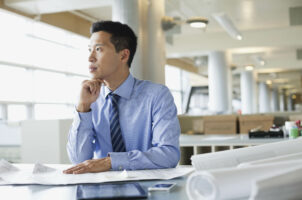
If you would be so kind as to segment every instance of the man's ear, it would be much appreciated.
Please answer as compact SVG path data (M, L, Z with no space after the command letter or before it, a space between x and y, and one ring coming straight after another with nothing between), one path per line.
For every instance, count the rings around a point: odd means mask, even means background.
M121 52L121 59L123 63L127 63L130 55L130 53L129 49L123 49Z

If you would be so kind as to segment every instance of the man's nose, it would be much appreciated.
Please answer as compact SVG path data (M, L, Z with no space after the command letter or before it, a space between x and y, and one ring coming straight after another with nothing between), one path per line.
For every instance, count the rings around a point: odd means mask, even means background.
M91 51L88 58L89 62L94 62L95 60L94 51Z

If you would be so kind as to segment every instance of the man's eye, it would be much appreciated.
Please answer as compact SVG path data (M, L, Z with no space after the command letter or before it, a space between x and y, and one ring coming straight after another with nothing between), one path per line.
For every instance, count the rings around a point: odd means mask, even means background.
M96 51L100 51L102 49L98 47L97 49L96 47Z

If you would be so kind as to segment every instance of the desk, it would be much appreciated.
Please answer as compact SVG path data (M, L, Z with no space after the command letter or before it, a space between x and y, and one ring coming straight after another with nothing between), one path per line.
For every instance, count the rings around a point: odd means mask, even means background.
M54 186L32 185L28 186L0 186L0 195L1 199L12 200L22 199L23 200L76 200L76 185L66 186ZM165 200L169 199L178 200L184 200L188 199L185 188L186 182L188 175L183 177L177 178L170 180L164 181L166 180L146 181L137 181L147 192L147 188L153 185L158 182L175 182L178 184L169 192L152 192L148 194L148 199L153 200Z
M277 142L281 141L288 140L287 138L277 138L249 139L248 134L227 134L221 135L223 134L217 135L195 135L181 134L180 137L181 157L180 164L186 165L191 164L190 157L194 155L205 153L216 152L218 151L234 149L244 147L259 145L273 142Z

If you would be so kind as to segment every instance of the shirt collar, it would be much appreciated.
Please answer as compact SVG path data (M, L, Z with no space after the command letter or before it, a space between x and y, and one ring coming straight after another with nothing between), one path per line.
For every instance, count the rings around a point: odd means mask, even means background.
M133 89L134 81L134 79L132 75L130 73L129 75L125 81L112 93L119 95L121 97L128 99L130 99L131 94ZM102 88L102 95L104 99L107 97L110 92L112 92L107 86L103 85Z

